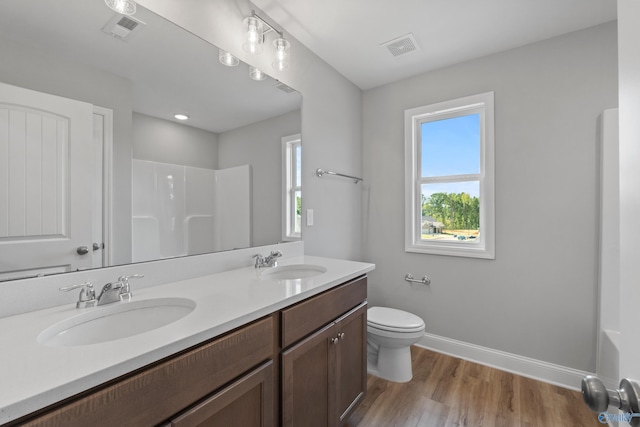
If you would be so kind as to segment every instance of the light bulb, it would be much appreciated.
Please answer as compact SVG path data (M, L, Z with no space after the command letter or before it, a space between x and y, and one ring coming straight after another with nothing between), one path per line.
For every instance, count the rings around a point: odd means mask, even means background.
M136 10L136 4L134 0L105 0L105 4L110 8L118 13L126 15L131 15L135 14Z
M271 64L275 69L281 71L289 68L289 64L288 62L290 43L282 37L277 39L273 43L275 50L275 61Z
M262 52L262 44L264 39L263 34L263 25L261 21L254 17L250 17L245 19L247 26L246 40L243 45L243 49L248 52L252 54L258 54Z
M228 52L223 50L224 49L219 49L219 60L223 65L228 66L236 66L239 64L239 60Z
M266 74L259 69L255 67L251 66L249 69L249 74L251 79L258 81L261 81L266 79Z

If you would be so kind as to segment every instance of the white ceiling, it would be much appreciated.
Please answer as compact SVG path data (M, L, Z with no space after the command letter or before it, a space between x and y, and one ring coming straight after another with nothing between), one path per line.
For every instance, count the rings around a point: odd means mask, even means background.
M616 0L333 0L252 0L254 4L293 36L363 90L429 71L585 28L616 19ZM380 44L412 32L418 42L419 50L395 57Z

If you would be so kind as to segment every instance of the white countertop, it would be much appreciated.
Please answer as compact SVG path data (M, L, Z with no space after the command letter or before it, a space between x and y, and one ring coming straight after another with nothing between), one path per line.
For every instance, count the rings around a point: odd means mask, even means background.
M299 264L313 264L325 267L327 272L309 278L293 280L265 280L258 277L253 266L137 290L132 281L133 300L170 297L188 298L196 302L196 308L185 317L173 323L151 331L125 338L103 343L73 347L50 347L38 343L37 337L43 330L60 321L89 310L98 310L109 305L79 310L72 304L30 312L0 319L0 416L0 425L127 373L238 327L373 270L373 264L317 257L305 256L282 260L278 265ZM125 324L113 327L126 328Z

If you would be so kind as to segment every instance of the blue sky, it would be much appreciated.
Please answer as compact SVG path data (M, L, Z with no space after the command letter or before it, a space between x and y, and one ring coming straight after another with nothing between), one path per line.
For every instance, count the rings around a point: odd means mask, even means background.
M423 123L421 126L422 146L421 170L424 177L480 173L480 117L478 113L453 118ZM437 184L426 184L422 186L422 193L427 197L436 192L458 193L465 192L473 196L479 196L479 186L478 181L470 182L447 183Z
M464 116L424 123L421 125L422 145L422 176L435 176L480 173L480 117L478 113Z

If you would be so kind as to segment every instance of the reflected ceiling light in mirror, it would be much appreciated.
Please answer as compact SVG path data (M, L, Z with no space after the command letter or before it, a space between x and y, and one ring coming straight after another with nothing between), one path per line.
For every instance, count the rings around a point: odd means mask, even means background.
M223 65L228 66L237 66L239 63L239 59L232 55L228 52L222 49L219 49L219 60Z
M252 80L261 81L266 79L266 74L256 67L250 66L249 69L249 75Z
M290 43L282 37L274 40L273 45L275 49L275 60L272 64L273 68L280 71L287 70L289 67L288 57L289 58Z
M184 121L189 119L189 116L185 114L176 113L178 114L174 114L174 118L178 120Z
M136 4L134 0L105 0L105 4L110 8L116 12L125 15L131 15L135 14L136 10Z
M255 16L252 16L245 19L247 27L247 31L245 41L243 45L243 49L248 52L252 54L260 54L263 48L264 34L263 35L264 27L263 22Z

